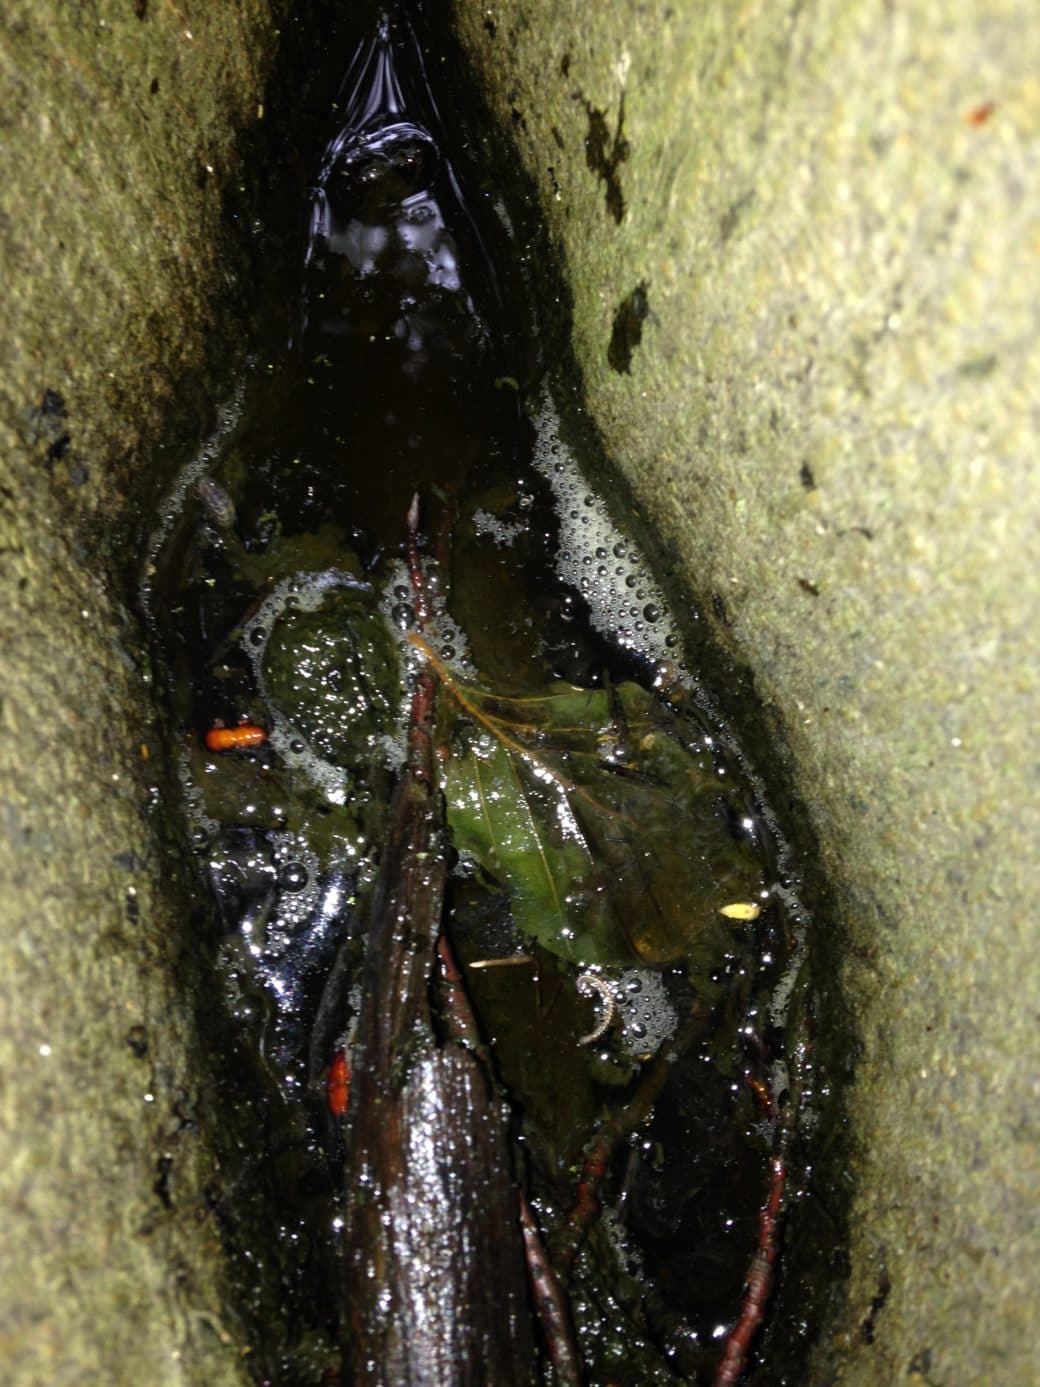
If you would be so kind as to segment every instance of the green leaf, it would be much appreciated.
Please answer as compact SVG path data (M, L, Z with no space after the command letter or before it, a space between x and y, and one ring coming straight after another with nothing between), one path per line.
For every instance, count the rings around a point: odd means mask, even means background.
M501 695L456 679L420 638L413 638L436 669L447 694L453 724L448 762L443 770L448 822L456 846L509 888L516 925L554 953L581 964L659 964L686 957L705 960L726 945L720 910L730 902L754 899L763 886L761 865L748 845L733 840L719 811L720 800L737 806L707 747L686 744L684 719L636 683L588 691L560 682L531 697Z

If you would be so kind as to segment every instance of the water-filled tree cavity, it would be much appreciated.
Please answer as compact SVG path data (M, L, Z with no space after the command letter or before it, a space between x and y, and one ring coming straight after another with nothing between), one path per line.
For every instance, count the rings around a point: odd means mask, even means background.
M308 176L294 234L282 234L270 308L206 445L182 470L157 520L141 591L167 683L181 815L206 895L207 943L231 1035L228 1092L255 1116L255 1140L235 1150L225 1223L260 1382L734 1383L757 1363L779 1256L784 1205L795 1189L800 1038L791 1019L806 933L795 872L762 788L687 652L684 623L611 491L583 469L580 409L538 330L539 281L504 185L457 115L458 94L436 88L437 52L404 11L378 12L341 52L344 75L317 139L295 151Z

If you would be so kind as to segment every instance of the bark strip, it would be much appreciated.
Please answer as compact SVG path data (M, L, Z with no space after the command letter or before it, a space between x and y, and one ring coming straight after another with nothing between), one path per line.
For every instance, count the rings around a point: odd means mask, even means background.
M447 876L443 801L436 785L431 732L437 685L432 671L422 671L412 698L409 763L392 800L390 829L369 906L364 998L359 1021L348 1122L344 1378L367 1387L441 1387L534 1382L535 1372L517 1194L512 1183L503 1114L475 1056L457 1044L439 1045L429 1001Z

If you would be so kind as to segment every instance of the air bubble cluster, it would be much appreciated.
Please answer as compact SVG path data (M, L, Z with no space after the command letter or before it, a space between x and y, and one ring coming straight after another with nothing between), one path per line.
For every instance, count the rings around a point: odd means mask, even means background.
M508 549L525 531L526 527L523 521L508 521L499 518L483 508L474 509L472 518L475 531L479 535L488 537L499 547Z
M296 574L279 582L243 629L240 644L252 663L258 689L271 714L270 745L286 763L300 770L323 794L331 805L345 805L350 797L350 777L345 769L321 753L279 707L269 688L265 667L265 657L271 634L284 612L302 613L317 612L330 593L338 590L356 591L366 586L351 574L334 568L315 573Z
M621 1043L628 1054L634 1057L657 1051L661 1045L673 1035L678 1025L678 1014L668 995L665 982L660 973L649 969L629 969L620 974L614 981L614 990Z
M652 668L666 663L678 678L685 673L674 657L680 639L664 595L642 554L627 536L621 532L601 497L591 492L572 453L559 437L559 421L548 388L544 386L534 418L536 434L534 465L550 484L560 525L556 565L560 580L579 591L587 602L594 628L611 642L644 658Z
M457 677L463 680L475 678L476 670L469 656L468 644L465 634L448 612L438 570L431 564L426 570L427 599L430 611L422 638ZM379 608L387 619L398 641L399 655L403 668L412 675L421 665L421 654L408 638L409 633L417 630L413 598L407 567L401 562L390 569L379 603ZM402 607L407 607L408 622L402 621Z
M617 1258L619 1266L630 1276L640 1278L646 1275L642 1253L634 1238L629 1233L616 1209L608 1208L603 1210L600 1219L600 1227Z

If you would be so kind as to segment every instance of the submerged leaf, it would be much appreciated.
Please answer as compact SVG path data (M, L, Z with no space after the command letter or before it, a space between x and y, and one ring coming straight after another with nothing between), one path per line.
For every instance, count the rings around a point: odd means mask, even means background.
M728 797L709 748L686 745L682 719L635 682L588 691L558 681L536 696L506 697L456 679L420 638L414 638L438 673L456 709L449 761L443 769L448 821L456 846L509 888L516 925L560 957L587 964L663 963L690 955L702 958L718 948L720 909L734 900L753 898L762 888L761 867L749 846L733 839L718 808Z

